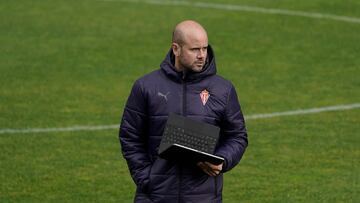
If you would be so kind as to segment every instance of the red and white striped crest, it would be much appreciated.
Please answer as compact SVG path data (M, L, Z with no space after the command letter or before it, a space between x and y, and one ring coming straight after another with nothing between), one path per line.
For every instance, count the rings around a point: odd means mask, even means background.
M200 93L200 97L203 105L204 105L204 107L207 102L210 96L209 92L205 89Z

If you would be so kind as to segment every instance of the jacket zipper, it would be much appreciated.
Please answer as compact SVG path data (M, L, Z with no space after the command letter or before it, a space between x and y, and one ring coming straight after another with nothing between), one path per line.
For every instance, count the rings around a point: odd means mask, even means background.
M217 194L217 177L219 176L215 176L214 178L215 184L215 198L216 200L218 195Z
M186 116L186 83L185 81L186 73L184 70L182 80L182 94L183 92L182 99L182 115L185 116ZM179 181L178 196L178 203L181 203L180 197L181 199L181 193L182 173L182 167L180 163L179 168L179 174L178 172L179 177Z
M186 116L186 83L185 79L186 75L186 71L183 72L182 83L183 87L182 90L183 88L183 92L182 107L182 115L185 116Z
M181 165L179 165L179 169L178 173L179 179L178 177L179 182L178 191L178 203L182 202L180 201L181 195L181 181L182 183L181 176L181 169L182 171Z

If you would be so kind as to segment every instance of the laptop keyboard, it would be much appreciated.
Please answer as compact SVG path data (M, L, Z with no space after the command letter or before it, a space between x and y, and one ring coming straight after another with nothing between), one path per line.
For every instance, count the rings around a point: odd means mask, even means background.
M202 134L192 132L179 127L177 127L170 125L168 125L165 127L163 139L164 143L168 143L172 144L173 143L181 145L201 151L212 154L214 152L217 140L215 138L205 135L200 135Z

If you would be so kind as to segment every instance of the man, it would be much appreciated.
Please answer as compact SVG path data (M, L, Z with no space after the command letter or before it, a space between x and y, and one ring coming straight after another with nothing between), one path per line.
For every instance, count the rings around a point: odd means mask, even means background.
M162 202L166 203L179 202L194 202L198 203L221 202L222 198L223 174L233 168L240 160L248 144L247 135L244 120L237 97L235 89L230 82L216 75L216 69L214 53L208 42L207 33L201 25L194 21L188 21L180 22L174 29L171 49L161 64L160 69L148 74L137 80L133 86L124 111L119 134L123 154L127 162L132 177L137 187L135 198L135 202ZM221 127L219 142L216 148L215 155L223 157L225 161L219 165L215 165L205 162L194 164L166 160L158 157L158 149L169 112L176 113L190 118L215 125Z

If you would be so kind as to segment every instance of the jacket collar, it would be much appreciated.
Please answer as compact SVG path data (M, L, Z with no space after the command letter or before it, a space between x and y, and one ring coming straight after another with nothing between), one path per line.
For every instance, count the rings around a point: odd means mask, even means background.
M174 80L179 82L184 81L190 81L201 80L209 76L217 74L216 73L216 67L215 58L213 50L209 44L208 48L207 53L208 51L207 61L201 72L185 71L187 72L177 72L174 66L175 62L175 57L171 48L165 58L160 65L162 71L170 78Z

